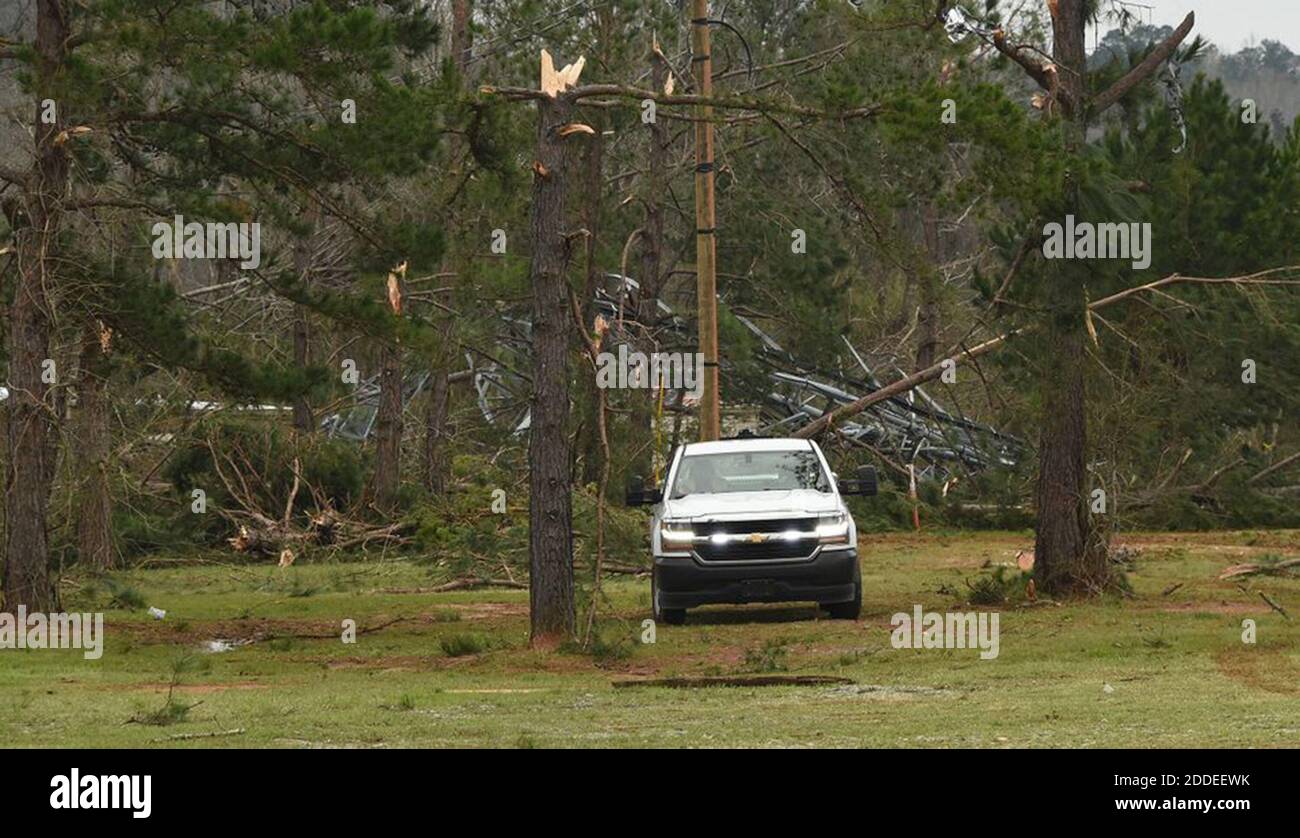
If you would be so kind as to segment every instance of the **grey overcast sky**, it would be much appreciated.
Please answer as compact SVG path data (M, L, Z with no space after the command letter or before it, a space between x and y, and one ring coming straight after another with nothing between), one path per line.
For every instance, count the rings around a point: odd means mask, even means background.
M1281 41L1294 52L1300 52L1300 0L1136 0L1136 2L1154 7L1149 13L1153 24L1176 26L1190 10L1196 14L1196 25L1192 34L1199 34L1217 45L1223 52L1233 52L1266 39ZM1143 20L1147 19L1147 11L1143 9Z

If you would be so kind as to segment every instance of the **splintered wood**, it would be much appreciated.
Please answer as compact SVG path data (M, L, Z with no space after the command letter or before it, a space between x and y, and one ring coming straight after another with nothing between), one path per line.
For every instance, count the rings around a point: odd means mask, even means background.
M403 261L389 272L387 279L387 295L390 308L395 315L400 316L402 312L402 298L401 281L404 277L407 269L407 262Z
M575 86L585 63L585 57L581 57L575 62L566 66L561 70L557 72L554 67L553 59L547 50L543 49L541 55L540 89L546 95L553 98L571 87Z

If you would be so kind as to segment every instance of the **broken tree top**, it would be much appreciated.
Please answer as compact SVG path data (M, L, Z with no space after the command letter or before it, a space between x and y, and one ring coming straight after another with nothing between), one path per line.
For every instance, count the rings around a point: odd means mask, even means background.
M543 49L540 56L540 90L552 98L577 84L578 79L585 63L585 57L580 57L574 62L567 65L559 71L555 70L552 57L547 50Z

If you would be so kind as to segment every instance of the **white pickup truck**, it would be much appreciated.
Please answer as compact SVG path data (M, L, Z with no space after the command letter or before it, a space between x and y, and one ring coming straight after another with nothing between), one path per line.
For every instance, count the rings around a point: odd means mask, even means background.
M871 466L860 467L856 480L837 482L817 444L805 439L752 437L682 445L673 452L663 488L645 488L635 480L626 493L628 505L655 505L650 536L653 556L652 597L654 618L673 625L684 622L687 608L710 603L815 601L835 618L856 620L861 610L861 574L858 562L856 525L841 496L877 493L877 475Z

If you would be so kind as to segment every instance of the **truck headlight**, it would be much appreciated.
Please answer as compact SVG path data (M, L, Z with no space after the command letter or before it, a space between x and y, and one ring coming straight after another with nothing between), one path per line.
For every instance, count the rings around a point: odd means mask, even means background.
M817 533L818 539L821 544L834 544L838 545L849 544L849 523L846 515L842 513L833 514L820 516L818 520Z
M660 526L661 547L666 551L686 551L692 548L694 541L694 533L688 521L682 521L662 520Z

